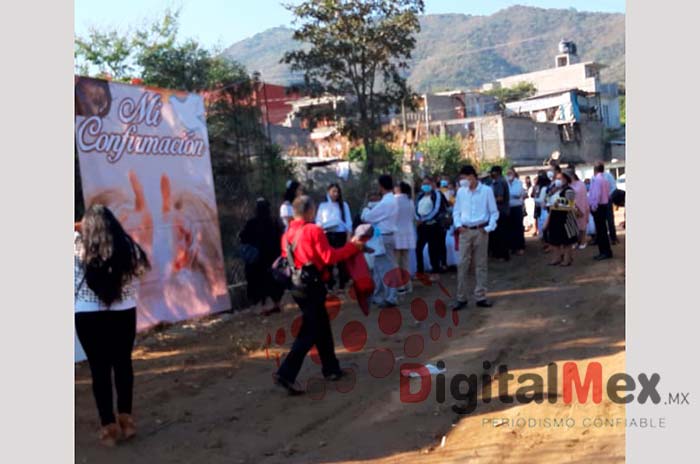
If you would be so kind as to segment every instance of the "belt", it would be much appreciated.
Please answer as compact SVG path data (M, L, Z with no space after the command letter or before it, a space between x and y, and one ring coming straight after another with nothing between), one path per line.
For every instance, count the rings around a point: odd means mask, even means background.
M488 225L488 222L486 222L481 224L473 226L462 226L470 230L475 230L480 229Z

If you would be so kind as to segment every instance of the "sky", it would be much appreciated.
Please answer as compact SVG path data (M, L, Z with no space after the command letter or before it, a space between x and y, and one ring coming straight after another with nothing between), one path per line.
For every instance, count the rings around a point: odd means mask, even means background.
M269 28L279 26L292 26L292 16L282 5L280 0L121 0L75 0L75 30L77 35L84 35L92 26L99 29L114 28L126 30L133 25L139 25L146 21L157 19L167 7L181 7L181 17L180 38L195 38L207 47L226 47L236 42L252 36ZM549 8L575 8L580 11L625 12L625 0L425 0L427 14L446 13L459 13L475 15L487 15L516 4ZM284 0L284 3L299 3L293 0Z

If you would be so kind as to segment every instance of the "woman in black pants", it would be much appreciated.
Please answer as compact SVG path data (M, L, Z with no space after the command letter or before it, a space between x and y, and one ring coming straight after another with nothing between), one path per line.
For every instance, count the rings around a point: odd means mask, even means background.
M335 183L331 183L328 187L327 192L326 201L321 203L318 208L316 218L316 224L322 228L330 244L333 248L342 248L350 238L352 233L353 228L351 212L348 203L343 200L342 191L339 184ZM338 270L339 290L343 291L350 278L344 263L341 262L336 264ZM330 267L330 279L327 286L329 290L333 290L336 282Z
M131 438L136 432L132 415L133 373L131 356L136 332L136 281L150 266L145 253L124 230L110 210L102 205L93 205L86 212L80 225L80 232L76 233L74 271L76 332L87 357L92 377L92 387L102 427L99 434L99 441L106 446L114 446L119 438ZM114 414L112 392L112 371L117 395L117 418Z

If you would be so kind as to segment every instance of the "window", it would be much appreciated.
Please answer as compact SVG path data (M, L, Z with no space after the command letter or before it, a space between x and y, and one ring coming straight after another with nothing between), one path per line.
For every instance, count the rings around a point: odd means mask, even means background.
M596 68L593 66L591 66L590 65L585 67L586 78L594 78L598 77L598 73Z

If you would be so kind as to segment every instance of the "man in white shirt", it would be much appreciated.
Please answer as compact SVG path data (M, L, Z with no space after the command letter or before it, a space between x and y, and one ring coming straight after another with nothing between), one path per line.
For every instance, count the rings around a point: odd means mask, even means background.
M395 246L395 239L394 234L397 230L398 204L393 192L394 185L390 175L381 175L378 180L382 200L372 208L364 208L361 217L362 222L370 223L374 228L379 230L384 244L384 253L374 257L373 277L375 283L374 302L381 307L397 306L397 288L386 286L385 281L385 276L397 268L394 252Z
M476 284L474 294L477 306L487 308L493 306L486 298L486 288L488 269L488 251L489 233L496 229L499 213L494 194L491 188L479 182L475 169L468 164L460 170L460 187L457 193L453 216L455 230L459 231L459 255L457 299L451 309L458 310L465 308L467 304L468 275L470 264L474 262Z

